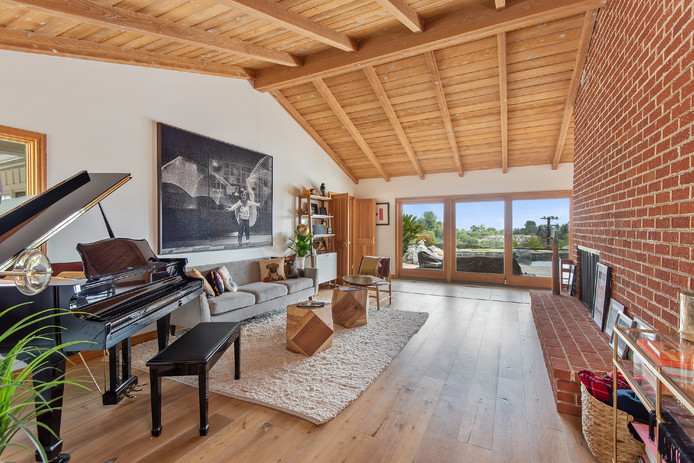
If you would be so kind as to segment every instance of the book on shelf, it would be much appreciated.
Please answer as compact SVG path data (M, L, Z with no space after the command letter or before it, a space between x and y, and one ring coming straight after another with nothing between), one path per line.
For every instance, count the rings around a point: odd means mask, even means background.
M629 425L632 426L639 436L645 445L645 452L644 454L646 462L651 463L657 462L657 447L655 442L649 438L649 425L635 422L633 422Z
M648 356L654 362L665 372L673 375L694 378L694 352L688 352L689 346L674 344L675 343L654 341L639 339L637 343L644 351Z

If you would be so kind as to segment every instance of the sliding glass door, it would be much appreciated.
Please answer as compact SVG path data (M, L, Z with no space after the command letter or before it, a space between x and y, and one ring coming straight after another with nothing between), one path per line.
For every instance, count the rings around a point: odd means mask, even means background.
M409 202L401 205L398 211L400 218L400 275L431 279L440 279L445 278L445 255L446 243L444 229L445 222L444 218L445 206L444 202Z
M442 197L422 199L410 198L396 200L397 224L396 236L398 276L451 281L483 282L549 288L551 284L551 240L556 235L559 241L559 258L568 258L570 254L570 212L571 208L570 191L515 193L458 197Z
M505 270L504 232L505 203L503 199L480 201L457 201L454 206L455 222L455 262L452 279L456 280L479 281L498 283L503 283Z

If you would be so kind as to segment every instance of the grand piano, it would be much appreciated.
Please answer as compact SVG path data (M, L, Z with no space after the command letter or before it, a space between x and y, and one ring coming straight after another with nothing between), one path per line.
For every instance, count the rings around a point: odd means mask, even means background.
M45 322L49 325L60 326L44 344L51 346L74 342L64 354L69 355L82 351L109 350L109 375L110 389L103 394L103 405L116 405L138 381L130 369L130 336L156 321L159 350L165 348L168 341L169 313L202 293L202 280L185 275L186 259L158 259L146 241L114 238L107 221L106 228L111 237L95 243L77 245L82 260L86 278L74 281L51 280L43 291L33 295L21 294L8 278L0 280L0 311L25 302L30 303L5 314L0 321L0 330L5 330L31 313L50 308L68 309L71 313L56 315ZM38 247L130 179L130 174L92 173L82 171L43 193L0 216L0 271L10 270L22 252ZM63 442L60 438L61 409L43 412L39 418L52 432L38 425L37 436L50 461L54 463L69 462L69 455L61 452ZM35 380L47 381L57 378L65 372L66 362L63 356L55 355L49 360L55 368L43 370ZM56 387L46 392L45 398L59 408L62 404L63 387ZM17 337L0 342L0 354L7 353L16 342Z

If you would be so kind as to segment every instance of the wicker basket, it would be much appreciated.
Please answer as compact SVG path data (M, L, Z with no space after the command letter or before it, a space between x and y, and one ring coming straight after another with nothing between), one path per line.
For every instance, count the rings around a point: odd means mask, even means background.
M581 382L582 420L582 431L589 448L598 461L602 463L611 463L613 455L613 408L593 397ZM644 453L644 444L634 438L628 429L628 424L635 420L632 416L618 409L617 414L617 437L618 463L632 463L638 461L638 456Z

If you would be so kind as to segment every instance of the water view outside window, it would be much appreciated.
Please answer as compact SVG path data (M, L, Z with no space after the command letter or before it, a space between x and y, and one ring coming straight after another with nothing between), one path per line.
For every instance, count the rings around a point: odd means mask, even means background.
M443 233L443 215L444 207L443 203L432 203L430 204L403 204L402 209L402 241L403 251L402 267L406 269L419 269L437 271L442 271L444 255Z
M513 243L514 275L518 266L523 275L538 277L551 277L552 238L556 232L558 238L560 258L569 258L569 232L570 200L566 198L557 198L555 199L520 200L514 200L512 204L513 223Z
M456 239L456 271L463 272L504 274L504 201L489 201L487 202L471 202L457 203L455 207Z

